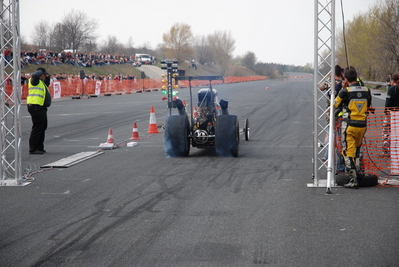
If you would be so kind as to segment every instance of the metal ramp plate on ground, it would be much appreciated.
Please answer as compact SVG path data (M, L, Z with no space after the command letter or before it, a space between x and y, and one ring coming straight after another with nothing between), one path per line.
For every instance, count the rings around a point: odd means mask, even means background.
M310 188L327 188L327 179L319 179L317 183L313 182L315 183L307 183L307 187ZM331 188L336 187L342 187L337 185L336 185L334 181L331 181Z
M378 180L379 185L385 185L390 186L388 185L395 186L399 186L399 176L394 176L390 177L380 177ZM317 184L315 183L308 183L307 186L309 188L327 188L327 179L320 179ZM331 184L331 188L339 187L343 187L342 186L336 185L333 181Z
M90 152L83 152L67 157L51 163L41 166L41 168L67 168L86 160L102 154L105 152L101 151L92 151Z

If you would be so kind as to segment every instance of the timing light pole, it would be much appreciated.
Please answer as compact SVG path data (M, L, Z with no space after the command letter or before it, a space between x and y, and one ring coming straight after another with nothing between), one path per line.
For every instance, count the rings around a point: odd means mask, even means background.
M177 76L177 61L161 61L162 67L160 68L166 70L166 74L167 80L162 80L167 83L167 86L163 86L162 89L166 89L167 95L167 106L169 110L169 114L170 116L172 112L173 102L173 80L172 78ZM174 86L177 88L177 85Z

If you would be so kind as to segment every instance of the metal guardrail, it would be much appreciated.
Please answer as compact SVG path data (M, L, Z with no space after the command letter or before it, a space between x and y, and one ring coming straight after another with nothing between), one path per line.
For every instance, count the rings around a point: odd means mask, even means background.
M386 83L385 82L381 82L367 81L362 81L366 84L379 85L386 86Z

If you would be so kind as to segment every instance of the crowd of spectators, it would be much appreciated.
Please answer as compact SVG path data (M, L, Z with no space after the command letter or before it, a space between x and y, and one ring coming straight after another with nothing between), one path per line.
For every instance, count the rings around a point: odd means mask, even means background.
M123 54L122 55L116 54L106 54L93 52L89 53L81 53L79 52L75 53L64 51L57 53L47 50L42 49L38 51L34 50L21 50L21 65L22 69L27 65L31 64L40 65L46 64L49 65L59 65L68 64L81 67L86 67L110 65L121 64L131 64L136 67L141 66L141 62L136 61L134 57ZM85 79L96 80L133 80L137 77L130 75L115 75L113 78L112 75L100 75L92 74L90 75L86 75ZM60 80L65 80L80 79L80 75L68 74L64 74L60 73L51 75L51 81ZM21 85L26 84L28 79L30 78L30 74L21 74ZM8 62L10 62L12 58L12 51L5 49L5 57ZM147 64L153 64L156 62L156 58L152 56L152 60Z
M58 53L48 50L40 49L39 51L33 50L26 51L26 50L21 51L21 63L22 69L25 65L32 64L40 65L42 64L55 65L59 65L68 64L81 67L86 67L99 66L121 64L131 64L136 67L142 64L136 60L133 55L131 56L123 54L122 55L116 54L109 54L93 52L88 53L84 53L78 52L74 53L67 51L63 51ZM152 64L156 62L156 58L152 56L152 60L147 64ZM7 56L12 57L12 52L8 51Z

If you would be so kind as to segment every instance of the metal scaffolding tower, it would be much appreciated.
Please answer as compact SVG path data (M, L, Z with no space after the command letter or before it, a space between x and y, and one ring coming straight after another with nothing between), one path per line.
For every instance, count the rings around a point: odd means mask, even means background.
M334 136L334 109L329 107L328 103L332 103L335 98L334 81L335 73L335 0L315 0L314 21L314 109L314 115L313 172L313 183L307 185L310 187L326 187L327 193L331 193L331 185L335 183L334 179L335 171L334 163L335 161ZM323 86L325 84L331 84L323 91L319 90L319 86ZM320 179L321 174L325 172L327 168L327 175L326 179ZM332 137L326 142L326 137Z
M22 177L21 156L21 117L20 113L21 103L21 77L20 54L20 35L19 0L2 0L0 12L0 31L1 35L0 44L0 99L1 103L0 110L0 154L1 158L0 171L0 186L19 186L27 184Z

